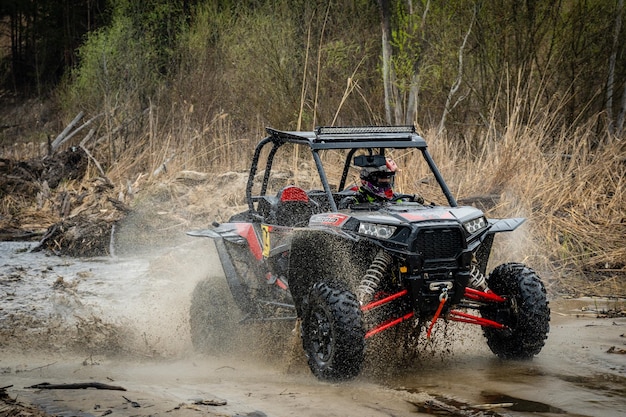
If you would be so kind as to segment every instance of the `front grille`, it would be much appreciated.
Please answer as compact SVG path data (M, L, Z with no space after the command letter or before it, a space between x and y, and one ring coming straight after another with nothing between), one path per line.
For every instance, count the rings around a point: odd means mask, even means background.
M455 258L464 248L464 240L461 228L455 227L453 228L438 228L422 230L417 234L415 251L422 256L424 260L441 259L446 259Z

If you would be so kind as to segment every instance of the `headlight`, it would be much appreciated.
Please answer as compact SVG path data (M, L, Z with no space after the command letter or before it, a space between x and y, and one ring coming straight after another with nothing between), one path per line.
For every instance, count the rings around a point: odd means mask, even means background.
M475 219L474 219L464 223L463 224L464 227L469 234L473 234L485 228L487 225L486 221L484 217L480 217Z
M362 221L359 225L358 233L367 236L383 239L387 239L391 237L396 230L396 226L385 225L381 224L369 223L363 223Z

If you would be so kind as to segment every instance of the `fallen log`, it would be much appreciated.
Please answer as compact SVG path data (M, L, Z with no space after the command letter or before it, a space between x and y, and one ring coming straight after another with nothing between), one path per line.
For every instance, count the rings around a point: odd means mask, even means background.
M106 390L111 390L126 391L126 389L120 386L116 386L97 382L76 383L56 384L52 384L46 382L38 384L25 388L30 389L83 389L92 388Z
M51 146L53 151L64 143L68 141L69 140L83 129L87 127L95 120L100 117L104 115L104 113L101 113L97 115L90 119L82 125L74 130L73 132L66 136L61 139L55 146L54 142Z
M63 141L65 137L70 131L80 120L84 115L84 112L81 111L70 123L55 139L52 143L50 147L52 152L54 152Z

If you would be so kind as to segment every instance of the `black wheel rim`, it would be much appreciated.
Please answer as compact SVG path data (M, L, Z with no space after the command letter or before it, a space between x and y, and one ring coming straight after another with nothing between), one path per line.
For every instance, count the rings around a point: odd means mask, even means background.
M500 308L497 310L496 321L501 323L508 327L509 331L513 331L517 328L519 320L519 310L518 303L517 299L515 295L509 295L506 303L505 304L506 308Z

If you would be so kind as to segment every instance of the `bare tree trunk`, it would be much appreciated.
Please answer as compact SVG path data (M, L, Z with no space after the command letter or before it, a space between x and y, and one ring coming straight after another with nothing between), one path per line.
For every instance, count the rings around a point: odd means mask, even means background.
M622 95L622 99L620 109L620 111L617 118L617 124L615 134L619 136L621 135L623 131L626 113L626 85L625 83L624 88Z
M307 41L302 79L302 83L300 101L300 107L298 115L296 130L300 132L302 125L302 119L303 115L306 92L307 73L308 67L308 61L310 48L311 34L311 30L313 17L312 16L308 26L307 33Z
M415 64L414 72L411 79L408 101L406 107L405 122L407 125L412 124L416 124L417 103L419 94L419 70ZM424 11L422 15L421 25L420 29L423 35L425 28L426 21L430 6L430 0L427 0ZM413 14L413 8L412 1L409 0L409 13Z
M392 123L391 112L392 92L393 86L391 80L391 46L390 41L391 37L390 10L389 0L378 0L381 11L382 46L382 64L383 80L384 94L385 116L387 125Z
M459 98L454 105L451 105L452 99L460 87L463 75L463 55L466 44L476 18L477 12L477 8L475 8L473 17L467 32L460 48L459 49L459 61L457 77L448 94L442 116L438 130L438 135L444 132L447 116L449 113L464 97Z
M332 2L329 2L327 7L325 16L320 35L319 43L318 48L317 65L316 80L315 93L313 111L313 126L316 126L317 122L317 109L319 94L319 89L321 73L321 60L322 48L326 24L328 20L330 9Z
M419 77L416 71L412 76L411 83L407 105L405 119L405 124L409 125L411 124L415 124L415 121L417 109L417 103L419 91Z
M614 78L615 67L618 47L619 45L619 37L621 26L623 6L624 0L619 0L618 2L615 20L612 49L609 64L609 70L607 80L605 106L607 117L609 132L615 133L616 127L613 118L613 110Z
M52 153L63 143L64 139L68 134L80 120L84 116L84 112L80 111L77 115L55 139L52 143L51 147Z

